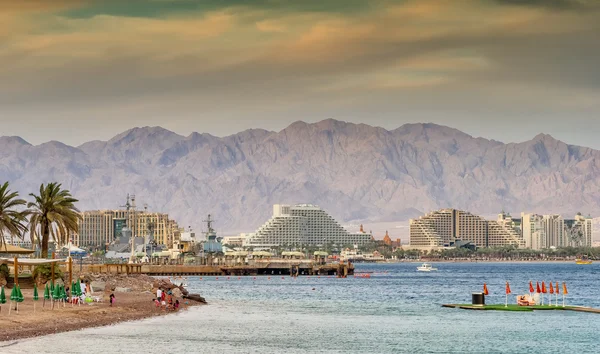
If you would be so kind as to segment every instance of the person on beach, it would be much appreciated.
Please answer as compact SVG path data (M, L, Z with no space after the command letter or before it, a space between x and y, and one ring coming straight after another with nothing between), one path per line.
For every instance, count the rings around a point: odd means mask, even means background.
M176 300L174 306L174 311L177 311L178 310L180 305L179 300Z
M157 294L157 300L160 301L162 300L162 289L159 287L157 290L156 296Z
M158 299L158 298L154 299L153 300L154 304L155 302L155 307L157 308L161 307L159 306L161 305L159 300Z
M109 298L110 305L108 306L113 307L113 305L115 301L115 295L113 294L111 294Z

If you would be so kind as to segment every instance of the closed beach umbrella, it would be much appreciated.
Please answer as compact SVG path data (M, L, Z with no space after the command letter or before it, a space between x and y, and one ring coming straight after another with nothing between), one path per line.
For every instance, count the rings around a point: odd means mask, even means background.
M18 294L17 302L22 302L24 301L24 297L21 290L19 285L16 286Z
M16 286L13 286L10 297L11 305L9 308L9 316L12 309L12 302L17 300L18 296L18 292L17 291Z
M489 295L488 289L486 283L484 283L483 286L483 294L487 296L488 295Z
M50 289L48 284L46 282L45 286L43 298L44 298L43 304L43 308L45 305L45 301L50 299Z
M565 307L565 297L568 293L567 287L565 282L562 283L563 291L563 307Z
M536 293L541 293L541 289L539 283L540 282L536 282Z
M5 292L4 286L2 286L0 292L0 305L3 304L5 304L7 302ZM0 310L1 312L1 308L0 306Z
M57 286L55 286L53 291L52 292L52 306L54 309L54 303L59 300L61 295L60 292L60 288L57 284Z
M530 281L529 286L529 290L530 294L533 294L535 292L533 286L532 281Z
M17 301L16 299L17 304L16 308L18 313L18 303L19 303L24 301L24 297L20 288L21 287L17 285L16 287L17 291Z
M34 313L36 310L36 304L39 299L38 288L37 289L37 284L34 284L33 298L34 302Z
M555 295L556 293L556 306L558 306L558 296L560 291L559 288L559 284L558 282L554 283L556 284Z
M554 290L552 282L550 282L549 285L548 290L549 288L549 292L550 294L554 294Z
M507 280L506 285L506 290L505 288L506 298L505 307L507 307L508 299L508 295L512 293L511 292L510 286Z

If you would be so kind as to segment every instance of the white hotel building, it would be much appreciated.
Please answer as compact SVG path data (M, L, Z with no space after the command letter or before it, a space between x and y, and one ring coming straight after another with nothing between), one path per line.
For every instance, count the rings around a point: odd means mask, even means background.
M364 232L350 233L328 214L317 206L308 204L301 204L297 205L273 205L273 217L269 220L254 233L248 235L243 241L244 247L266 247L288 245L322 245L330 243L341 246L350 245L362 245L372 240L372 235Z

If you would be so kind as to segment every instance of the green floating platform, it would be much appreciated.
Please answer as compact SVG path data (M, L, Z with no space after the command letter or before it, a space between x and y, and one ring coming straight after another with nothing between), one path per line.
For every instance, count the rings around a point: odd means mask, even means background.
M445 304L441 307L452 308L456 308L468 310L475 310L508 311L512 311L531 312L536 310L541 311L557 310L560 311L571 311L595 313L600 313L600 309L592 308L588 307L572 306L551 306L545 305L525 306L521 306L513 304L510 304L507 306L504 304L479 305L465 304Z

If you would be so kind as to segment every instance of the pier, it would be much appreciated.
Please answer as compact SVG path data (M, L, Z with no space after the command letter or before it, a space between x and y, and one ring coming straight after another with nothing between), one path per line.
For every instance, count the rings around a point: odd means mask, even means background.
M83 266L85 270L91 273L110 274L143 274L151 276L210 276L231 275L246 276L269 275L286 275L293 276L328 275L343 278L354 274L354 265L351 263L322 263L310 261L298 261L275 260L267 262L254 262L250 264L240 265L162 265L136 264L107 264L87 265Z

